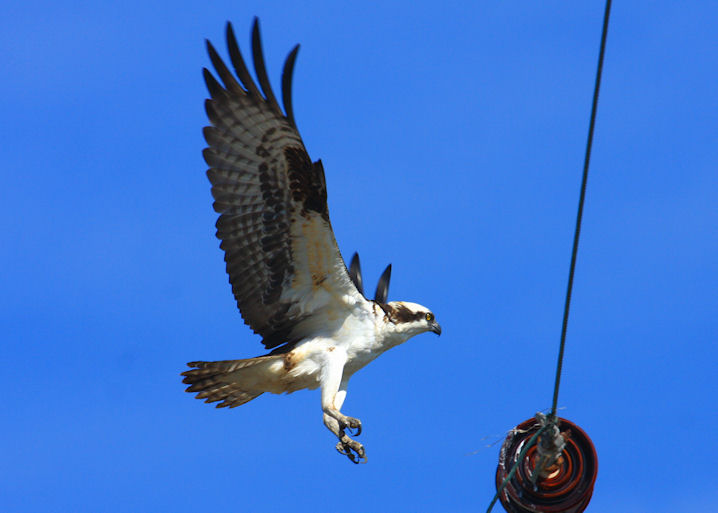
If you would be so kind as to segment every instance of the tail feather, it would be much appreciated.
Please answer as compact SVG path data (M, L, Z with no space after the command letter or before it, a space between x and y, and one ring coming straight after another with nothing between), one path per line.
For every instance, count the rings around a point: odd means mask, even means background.
M246 403L262 394L264 390L257 389L257 372L251 372L256 365L271 363L278 357L272 356L265 356L250 359L217 361L212 362L198 361L187 363L192 369L180 374L184 376L183 383L190 385L185 392L197 393L196 399L204 399L208 403L222 401L216 405L217 408L228 407L232 408Z

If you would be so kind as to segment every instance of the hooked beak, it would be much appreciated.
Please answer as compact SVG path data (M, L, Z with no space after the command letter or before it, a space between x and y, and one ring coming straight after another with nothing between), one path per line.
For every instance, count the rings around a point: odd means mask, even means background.
M440 325L435 321L431 323L430 331L437 334L437 335L441 335L442 330Z

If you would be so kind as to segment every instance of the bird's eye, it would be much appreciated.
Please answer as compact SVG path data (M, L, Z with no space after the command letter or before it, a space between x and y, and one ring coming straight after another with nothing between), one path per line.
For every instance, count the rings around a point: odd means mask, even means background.
M427 313L425 317L428 322L432 322L434 319L434 315L431 313Z

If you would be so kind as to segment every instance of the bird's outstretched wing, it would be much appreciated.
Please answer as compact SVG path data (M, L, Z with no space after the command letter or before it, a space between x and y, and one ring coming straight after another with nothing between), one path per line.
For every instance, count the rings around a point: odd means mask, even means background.
M252 78L240 52L231 24L227 24L227 41L230 59L237 77L231 73L212 45L207 41L208 54L221 83L205 68L204 76L211 98L206 101L206 110L212 125L204 128L204 135L209 147L204 150L204 159L210 167L207 173L212 185L214 208L220 215L216 224L233 293L245 322L262 337L266 349L295 341L316 330L316 317L327 318L327 311L363 300L350 278L336 243L329 219L325 178L321 161L312 162L297 131L291 100L292 73L299 46L293 49L286 60L282 77L283 112L270 86L264 62L258 23L255 18L252 34L252 55L259 88Z

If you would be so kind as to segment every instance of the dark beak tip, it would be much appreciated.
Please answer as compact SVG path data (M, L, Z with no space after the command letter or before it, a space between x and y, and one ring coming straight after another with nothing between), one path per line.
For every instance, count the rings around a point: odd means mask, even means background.
M442 330L441 326L437 323L435 323L432 327L432 331L438 335L436 336L440 336L442 332Z

